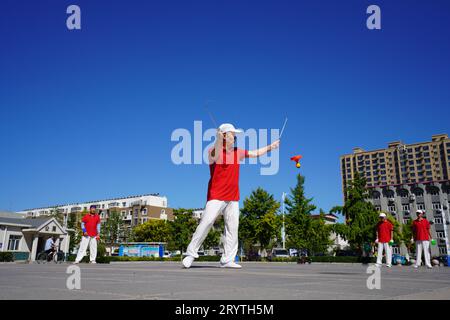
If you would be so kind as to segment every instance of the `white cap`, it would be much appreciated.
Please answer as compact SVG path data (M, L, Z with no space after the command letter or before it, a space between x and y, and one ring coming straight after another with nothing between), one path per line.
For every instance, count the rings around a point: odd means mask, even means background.
M223 133L230 132L238 133L242 133L244 131L240 129L236 129L232 124L228 123L224 123L219 126L219 130Z
M379 217L381 217L385 218L386 216L386 214L382 212L382 213L379 214Z
M426 213L422 210L418 210L417 209L416 214L424 214Z

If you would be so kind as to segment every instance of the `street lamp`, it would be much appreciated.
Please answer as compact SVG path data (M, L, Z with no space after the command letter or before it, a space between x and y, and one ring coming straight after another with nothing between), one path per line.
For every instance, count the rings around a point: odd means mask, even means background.
M282 196L282 219L283 217L282 224L282 230L281 232L283 245L283 249L285 249L285 199L286 195L283 191Z

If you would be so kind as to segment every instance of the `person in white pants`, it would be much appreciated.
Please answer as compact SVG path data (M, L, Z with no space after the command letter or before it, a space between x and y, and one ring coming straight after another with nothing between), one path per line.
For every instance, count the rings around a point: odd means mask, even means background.
M182 264L186 269L190 267L195 258L198 258L198 251L219 214L223 214L225 224L224 251L220 261L220 266L226 268L241 268L240 265L234 262L237 253L238 247L239 205L239 163L243 158L250 157L258 157L274 149L278 148L280 142L277 140L270 145L253 151L242 150L234 147L235 139L235 134L243 131L238 130L231 124L226 123L221 125L218 129L214 147L209 150L209 154L210 178L208 186L207 202L203 214L186 252L187 256L183 260Z
M377 225L376 234L377 236L376 243L378 243L378 252L376 266L382 266L383 248L386 254L386 266L391 268L392 264L392 255L391 242L393 238L393 226L391 222L387 220L387 215L383 212L379 214L380 221Z
M431 238L430 224L426 218L424 217L425 213L423 210L416 210L417 218L413 223L412 229L413 233L413 240L415 240L416 246L416 262L414 268L418 268L422 262L422 249L424 252L426 268L432 269L430 258L430 243L429 241Z
M86 253L88 246L90 251L90 263L94 264L96 263L97 249L97 241L99 240L101 220L98 214L96 214L96 208L93 204L90 208L90 213L84 216L81 223L83 234L75 261L75 264L77 264L82 260Z
M221 258L220 262L222 266L231 265L234 261L238 248L238 236L239 214L239 205L238 201L229 201L211 200L207 202L200 222L187 249L187 255L195 258L199 258L197 253L200 247L220 213L223 214L225 229L225 234L224 253Z

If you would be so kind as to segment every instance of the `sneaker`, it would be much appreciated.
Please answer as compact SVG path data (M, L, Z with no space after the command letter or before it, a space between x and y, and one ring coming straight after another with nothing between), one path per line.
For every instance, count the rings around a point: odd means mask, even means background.
M91 261L90 264L96 264L96 261Z
M433 269L433 267L431 266L427 266L428 269Z
M391 268L393 266L389 264L390 265L386 265L387 268Z
M419 268L419 266L415 265L414 266L415 269Z
M192 264L193 260L194 262L194 257L190 256L187 256L183 259L182 263L185 269L186 268L190 268Z
M75 265L80 263L78 262L80 261L74 261L73 264L75 264Z
M228 262L230 263L223 264L221 263L220 267L223 268L229 268L238 269L242 268L242 266L234 262Z

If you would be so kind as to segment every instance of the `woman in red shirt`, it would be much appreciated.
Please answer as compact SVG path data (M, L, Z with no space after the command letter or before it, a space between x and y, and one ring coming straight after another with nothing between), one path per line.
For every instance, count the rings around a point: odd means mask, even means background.
M270 145L253 151L242 150L234 147L235 137L236 132L241 134L242 130L238 130L231 124L226 123L221 125L218 129L216 141L214 147L209 152L210 179L208 185L207 202L199 224L187 249L187 255L183 260L183 265L186 269L190 267L194 259L199 257L197 253L200 247L219 214L223 214L225 225L225 230L224 253L221 258L220 265L225 268L240 268L242 267L234 262L238 247L239 203L239 163L242 159L247 157L251 158L258 157L265 154L271 150L278 148L279 144L279 139Z

